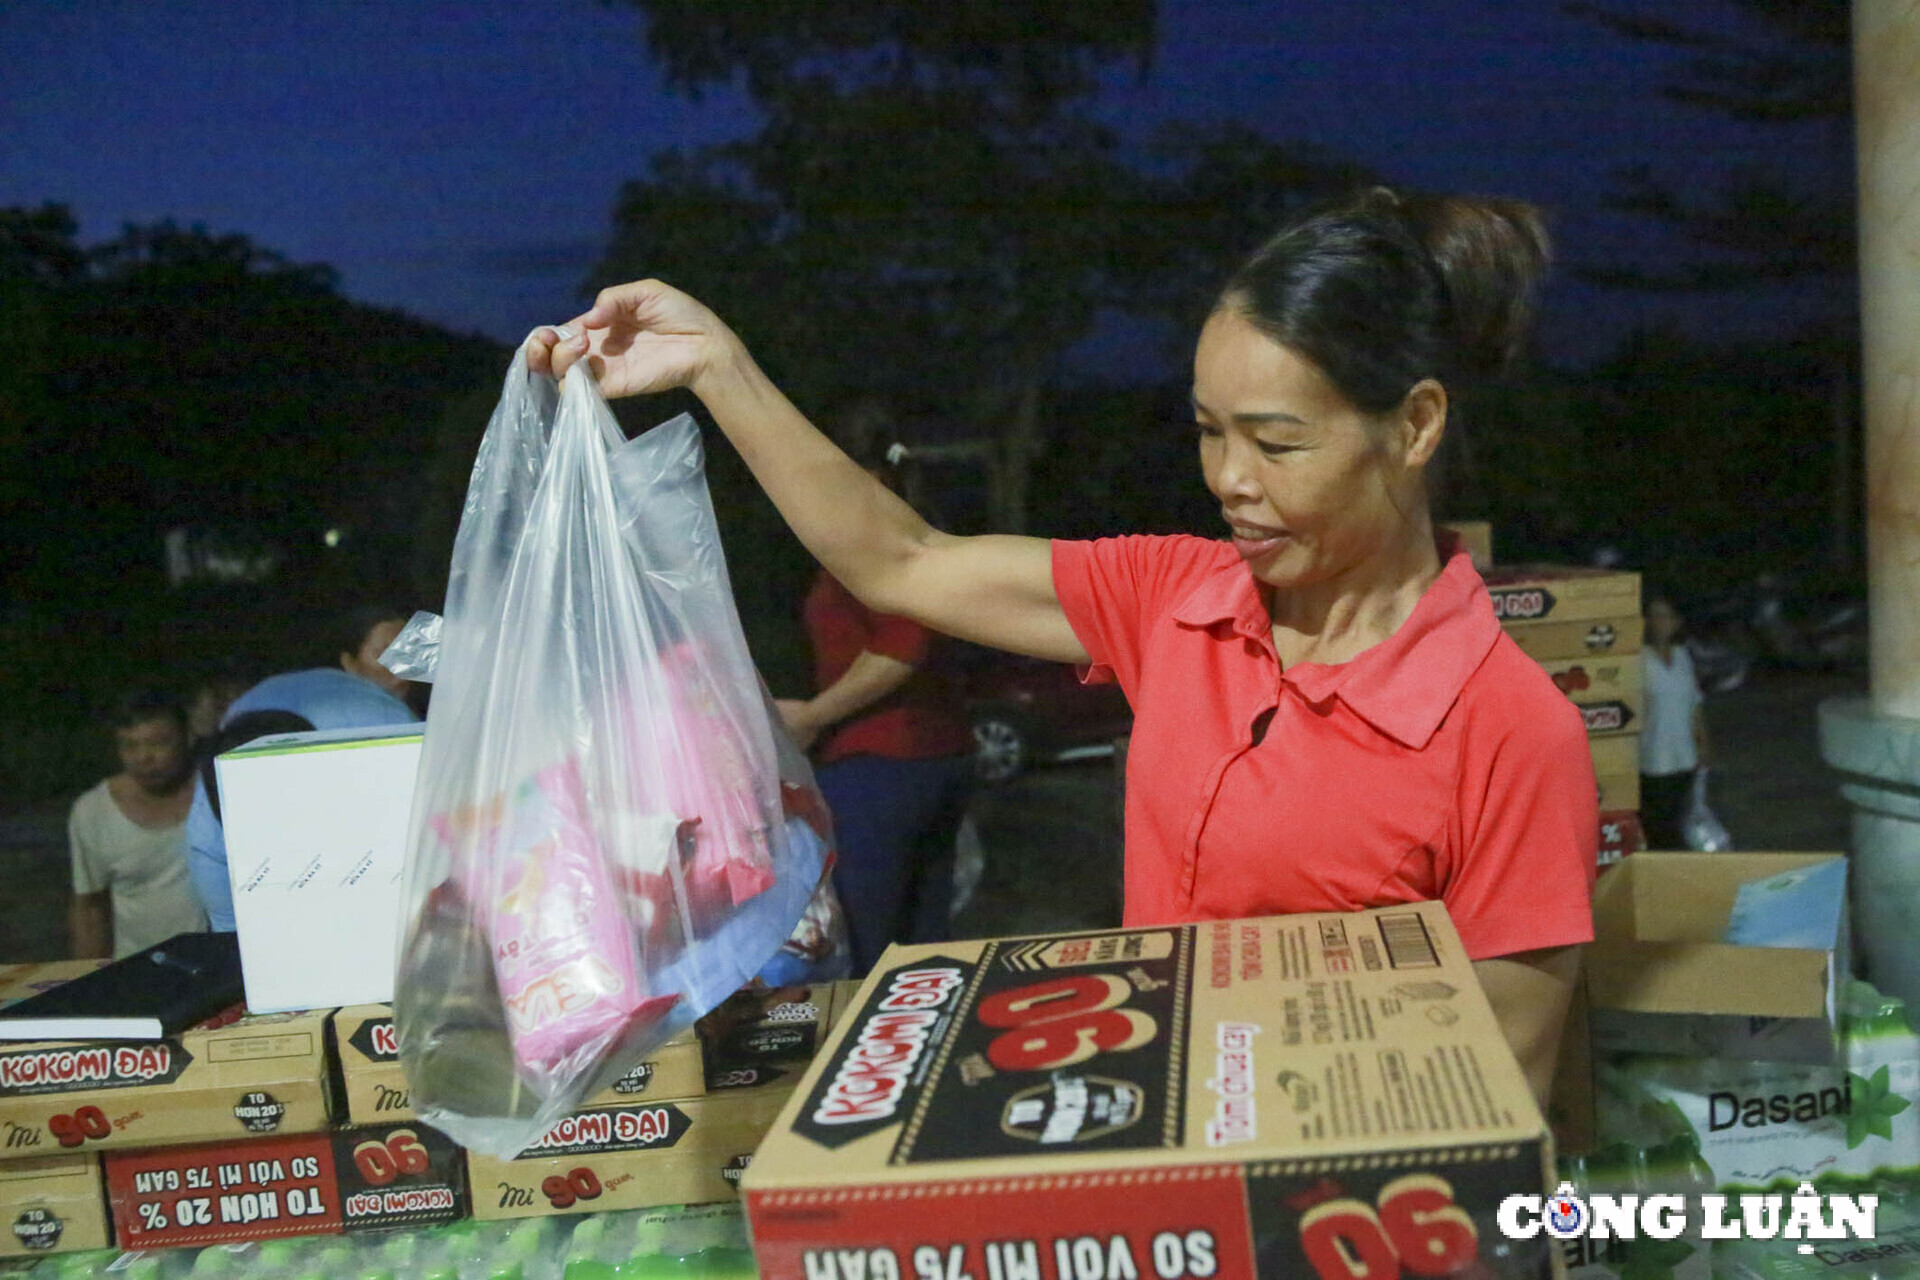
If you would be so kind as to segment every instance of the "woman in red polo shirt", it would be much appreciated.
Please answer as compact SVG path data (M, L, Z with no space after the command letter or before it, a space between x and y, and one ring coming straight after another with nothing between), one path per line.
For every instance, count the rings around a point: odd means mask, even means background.
M869 609L823 568L806 596L801 615L814 658L816 695L806 700L779 700L778 709L799 745L812 748L817 782L834 816L838 857L833 879L846 915L854 975L863 976L891 942L932 942L946 939L952 901L956 840L971 789L973 738L952 689L935 662L936 637L913 619ZM898 476L879 435L850 431L850 448L890 490Z
M701 304L654 280L605 290L564 342L549 328L529 338L532 366L559 371L588 354L609 396L688 386L700 397L804 544L863 603L972 641L1091 668L1092 678L1118 679L1136 710L1127 784L1126 922L1134 924L1444 900L1535 1092L1544 1096L1582 944L1591 938L1589 903L1598 833L1595 779L1577 711L1499 629L1484 588L1463 551L1435 538L1423 475L1447 428L1448 383L1500 371L1521 341L1547 245L1533 210L1513 202L1406 198L1377 189L1300 219L1260 248L1227 282L1196 344L1192 397L1202 478L1219 502L1226 538L1126 537L1078 544L1008 536L953 537L934 530L811 426L757 367L736 337Z

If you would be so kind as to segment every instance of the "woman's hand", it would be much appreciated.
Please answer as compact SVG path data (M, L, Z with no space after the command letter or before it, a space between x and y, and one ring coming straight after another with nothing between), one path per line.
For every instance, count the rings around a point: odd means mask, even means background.
M568 322L574 336L563 339L553 327L538 327L525 342L530 370L559 377L585 355L605 395L611 398L689 387L699 394L699 382L728 364L739 348L737 337L708 308L689 296L655 279L603 289L590 310Z

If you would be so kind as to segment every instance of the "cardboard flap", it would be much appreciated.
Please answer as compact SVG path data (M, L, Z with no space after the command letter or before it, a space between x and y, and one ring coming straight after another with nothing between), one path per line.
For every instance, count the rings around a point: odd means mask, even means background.
M1844 858L1834 853L1727 853L1649 852L1637 855L1596 885L1593 904L1598 939L1716 943L1723 939L1737 895L1744 884L1781 872Z
M1748 948L1728 944L1681 942L1607 943L1595 943L1588 954L1588 994L1595 1008L1636 1012L1808 1018L1826 1018L1831 955L1824 951Z

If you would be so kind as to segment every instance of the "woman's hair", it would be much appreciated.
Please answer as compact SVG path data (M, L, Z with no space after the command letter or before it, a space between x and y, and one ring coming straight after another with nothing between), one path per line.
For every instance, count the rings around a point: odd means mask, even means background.
M405 623L411 616L410 611L381 604L368 604L351 608L341 613L333 622L326 659L329 666L336 662L341 654L357 654L368 636L376 626L384 622L397 620Z
M1364 413L1383 413L1397 406L1423 378L1469 381L1503 374L1519 352L1531 318L1535 289L1550 257L1549 241L1537 209L1518 201L1488 198L1405 196L1376 187L1303 216L1262 245L1229 279L1215 305L1238 313L1270 338L1312 362Z

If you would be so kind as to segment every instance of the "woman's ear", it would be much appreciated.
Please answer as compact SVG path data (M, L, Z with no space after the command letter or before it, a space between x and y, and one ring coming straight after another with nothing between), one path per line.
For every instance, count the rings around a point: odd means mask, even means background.
M1403 403L1401 418L1402 443L1406 464L1423 468L1435 455L1445 434L1448 414L1448 398L1445 389L1438 381L1429 378L1422 380L1411 389Z

